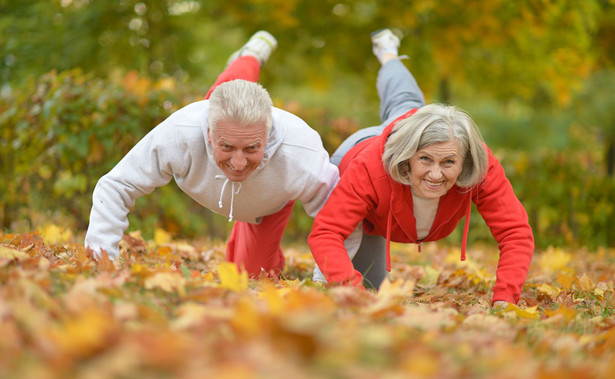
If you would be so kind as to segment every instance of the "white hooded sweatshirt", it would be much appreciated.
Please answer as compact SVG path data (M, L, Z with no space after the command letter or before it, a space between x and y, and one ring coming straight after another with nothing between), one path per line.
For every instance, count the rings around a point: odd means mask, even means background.
M317 132L310 128L303 120L288 112L272 107L272 126L262 162L249 178L240 183L230 182L213 160L212 147L207 140L209 100L204 100L190 104L174 113L140 140L114 168L99 180L93 193L93 204L90 215L90 222L84 244L93 249L98 256L103 248L112 259L119 257L119 243L128 225L127 215L137 198L150 193L156 188L168 184L173 178L181 190L187 194L198 203L214 212L236 220L258 224L263 217L279 211L290 201L298 199L302 202L307 214L313 217L324 204L339 179L338 168L329 162L329 157Z

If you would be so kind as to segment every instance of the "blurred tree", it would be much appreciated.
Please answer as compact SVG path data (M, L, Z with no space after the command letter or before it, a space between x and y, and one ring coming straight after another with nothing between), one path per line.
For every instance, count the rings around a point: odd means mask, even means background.
M606 8L612 8L613 0L589 0L581 2L570 0L469 1L465 0L430 1L376 0L348 1L323 0L316 3L305 0L240 0L231 2L219 0L120 0L105 2L86 0L28 0L17 2L1 0L0 33L3 60L0 65L3 80L13 82L29 74L39 75L52 69L63 70L79 67L104 76L115 69L134 70L151 75L184 75L208 83L223 65L228 55L250 34L259 29L267 29L279 38L280 48L273 67L276 73L274 80L303 85L307 82L316 93L326 92L348 80L363 80L369 89L375 80L364 72L377 70L377 63L372 56L368 33L380 27L391 27L407 39L400 50L410 56L410 63L430 98L447 101L455 95L458 87L469 86L477 92L489 94L503 101L519 98L534 104L563 104L570 100L571 93L590 72L600 52L596 48L611 52L609 35L613 33L612 21L600 21ZM598 27L602 27L597 44L594 39ZM344 74L353 73L353 79Z
M599 131L599 135L604 147L604 161L606 174L611 177L615 177L615 99L612 94L615 88L615 70L611 69L593 74L586 84L574 103L573 108L582 123L591 128Z
M150 0L146 1L124 0L104 2L85 0L27 0L17 2L2 0L2 15L0 19L0 49L3 60L0 64L0 70L3 81L20 82L29 75L37 76L53 69L61 71L78 67L103 77L118 69L126 71L133 70L156 77L163 75L185 75L189 71L197 71L191 55L198 48L195 30L199 30L198 10L201 4L195 1ZM201 61L207 61L207 56L201 56ZM210 41L217 37L212 35Z

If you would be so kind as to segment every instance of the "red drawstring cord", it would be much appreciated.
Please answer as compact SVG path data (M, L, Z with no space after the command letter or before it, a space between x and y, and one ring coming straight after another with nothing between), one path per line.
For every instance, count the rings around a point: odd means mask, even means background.
M386 243L386 257L387 271L390 272L391 270L390 246L390 238L392 223L392 211L389 211L387 222Z
M471 210L471 201L469 205L467 208L465 217L464 228L461 250L461 261L465 261L466 259L466 250L467 240L469 229L469 225Z

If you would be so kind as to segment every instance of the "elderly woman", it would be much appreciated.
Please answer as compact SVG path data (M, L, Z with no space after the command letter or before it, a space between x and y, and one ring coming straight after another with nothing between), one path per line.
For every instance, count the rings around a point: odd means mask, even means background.
M496 282L493 292L493 304L500 306L518 302L533 254L534 242L526 211L515 195L502 167L486 146L477 127L469 115L455 107L437 104L424 106L424 97L414 79L396 55L400 40L388 28L372 34L373 49L381 64L377 85L380 97L382 126L363 129L348 138L332 156L332 161L340 167L340 181L315 219L308 241L317 264L313 280L353 285L378 287L390 270L389 241L418 244L419 252L421 242L437 241L451 234L463 217L465 222L461 247L461 260L465 260L466 245L471 207L473 201L499 245L500 253Z

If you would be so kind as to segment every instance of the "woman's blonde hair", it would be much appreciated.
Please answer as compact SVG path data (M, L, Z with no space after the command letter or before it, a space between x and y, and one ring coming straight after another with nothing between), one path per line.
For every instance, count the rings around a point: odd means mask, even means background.
M411 176L409 160L417 151L433 144L451 141L456 141L459 145L463 158L462 170L455 183L460 187L467 188L478 184L486 174L488 167L488 158L486 146L478 128L470 116L465 112L453 106L438 104L430 104L419 109L414 115L399 121L393 128L384 147L383 160L385 168L395 181L407 185L411 185Z

